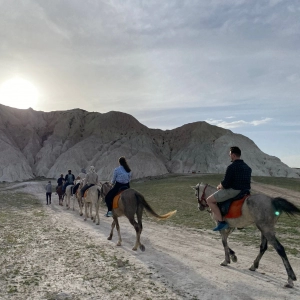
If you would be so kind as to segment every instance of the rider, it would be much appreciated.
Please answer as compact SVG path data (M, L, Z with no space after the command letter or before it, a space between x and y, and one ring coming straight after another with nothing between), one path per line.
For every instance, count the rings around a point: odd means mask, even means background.
M79 182L76 184L75 185L73 188L72 194L76 194L77 191L79 187L80 183L80 180L84 181L83 180L85 179L86 175L86 171L83 167L81 170L81 171L76 178L76 180L79 180Z
M56 192L57 194L57 189L61 186L63 185L64 181L64 176L65 175L61 174L57 181Z
M78 175L76 179L82 179L83 180L86 176L86 172L85 168L82 168L80 173Z
M122 189L126 188L130 188L129 181L130 183L131 177L131 170L125 158L126 157L121 157L120 156L119 161L120 166L114 169L113 177L111 181L112 184L114 184L113 188L108 192L105 198L105 201L107 205L108 209L108 212L104 215L107 217L111 217L112 215L112 204L114 196Z
M65 184L63 186L63 192L65 192L67 186L69 185L73 185L74 183L75 177L72 173L70 169L68 170L68 174L66 174L65 179Z
M89 172L86 176L84 180L85 184L81 190L81 196L83 197L86 190L92 186L99 184L98 183L98 175L95 170L94 166L90 166Z
M240 158L241 154L241 150L235 146L230 148L229 156L230 156L232 164L228 166L223 180L217 187L218 191L211 195L207 198L207 202L213 214L216 221L218 221L218 225L212 231L217 231L229 228L228 227L228 224L224 221L219 208L217 204L219 202L223 202L238 195L242 190L251 190L251 175L252 169Z

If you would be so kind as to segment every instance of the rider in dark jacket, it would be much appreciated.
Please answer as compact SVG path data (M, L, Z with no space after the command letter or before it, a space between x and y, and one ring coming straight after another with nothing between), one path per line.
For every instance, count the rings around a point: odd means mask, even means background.
M72 174L71 170L68 170L68 174L66 174L65 179L65 184L63 186L63 191L65 192L67 186L70 185L74 185L75 176Z

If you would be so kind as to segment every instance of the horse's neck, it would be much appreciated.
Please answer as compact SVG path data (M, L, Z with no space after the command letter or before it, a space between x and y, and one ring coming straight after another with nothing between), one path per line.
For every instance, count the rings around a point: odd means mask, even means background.
M216 188L210 185L208 185L206 189L205 194L206 198L216 192L218 190Z

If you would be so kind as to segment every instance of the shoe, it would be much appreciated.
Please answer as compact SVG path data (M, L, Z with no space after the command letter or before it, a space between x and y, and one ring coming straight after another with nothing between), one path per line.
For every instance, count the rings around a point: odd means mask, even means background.
M229 228L229 225L224 221L218 221L218 223L217 227L214 228L213 231L218 231L223 230Z
M103 216L110 217L112 217L112 213L113 212L109 211Z

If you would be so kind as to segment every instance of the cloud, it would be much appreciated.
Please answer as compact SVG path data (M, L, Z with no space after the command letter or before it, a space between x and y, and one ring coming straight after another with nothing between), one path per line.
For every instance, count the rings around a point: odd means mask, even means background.
M266 119L249 121L240 120L229 122L228 122L221 120L215 120L211 119L205 120L206 122L226 129L230 129L247 126L257 126L265 124L271 121L273 119L269 118L264 118Z

